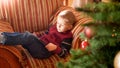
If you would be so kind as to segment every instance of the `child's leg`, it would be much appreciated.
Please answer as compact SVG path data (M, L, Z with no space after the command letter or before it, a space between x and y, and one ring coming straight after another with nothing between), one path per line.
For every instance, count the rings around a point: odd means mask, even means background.
M1 33L0 37L1 35L1 43L7 45L25 45L33 43L31 42L34 41L35 37L30 33L29 32L21 33L16 32L12 33L8 32L5 32Z
M50 57L52 54L52 53L47 50L44 46L44 44L37 39L34 39L37 41L33 41L31 44L27 45L23 45L23 47L27 49L32 56L32 57L42 59Z
M35 36L28 32L22 33L18 33L14 32L16 33L3 32L1 36L0 34L0 38L3 39L4 38L5 39L3 43L3 44L8 45L16 45L20 44L21 45L28 50L33 57L38 58L47 58L51 56L51 52L50 52L45 48L43 43L41 41L40 43L40 39L39 41Z

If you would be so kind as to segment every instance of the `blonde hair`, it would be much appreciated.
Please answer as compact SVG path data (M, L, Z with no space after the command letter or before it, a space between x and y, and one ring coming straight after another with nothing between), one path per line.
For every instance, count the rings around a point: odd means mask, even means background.
M76 20L74 15L71 11L67 10L65 10L61 12L58 14L58 17L64 18L65 21L69 21L67 22L73 25L74 24Z

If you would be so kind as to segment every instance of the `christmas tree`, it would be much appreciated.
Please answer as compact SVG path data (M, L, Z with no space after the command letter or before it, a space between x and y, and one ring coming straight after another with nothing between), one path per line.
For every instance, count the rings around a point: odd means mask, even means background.
M119 0L112 0L111 2L107 3L100 2L98 3L89 4L83 8L77 8L77 10L81 12L81 11L92 17L94 20L95 21L82 25L86 27L84 32L80 34L80 39L86 40L87 38L87 41L83 41L82 45L83 45L80 49L76 50L73 50L73 48L70 52L72 57L71 58L68 62L64 64L60 62L59 64L58 62L58 68L114 68L113 64L114 58L117 52L120 51L120 15L120 5ZM86 31L88 30L89 32ZM90 30L91 28L91 32ZM89 33L90 32L92 33ZM88 45L90 46L87 46Z

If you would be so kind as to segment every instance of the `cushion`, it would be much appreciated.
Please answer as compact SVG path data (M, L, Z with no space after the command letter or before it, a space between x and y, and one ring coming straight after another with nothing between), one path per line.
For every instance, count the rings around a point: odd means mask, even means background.
M0 20L0 32L13 32L13 29L9 22L5 21L4 22L1 18Z

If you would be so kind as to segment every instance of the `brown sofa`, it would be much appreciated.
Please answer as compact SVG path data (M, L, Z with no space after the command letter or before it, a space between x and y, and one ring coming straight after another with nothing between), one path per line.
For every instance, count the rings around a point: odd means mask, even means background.
M90 22L93 19L84 16L82 12L78 12L73 9L74 8L64 6L62 0L22 0L18 2L15 0L16 2L11 4L13 5L12 7L10 2L9 7L9 8L2 9L8 13L3 14L0 21L0 32L13 32L17 31L18 32L22 32L26 31L35 32L37 34L43 34L43 31L50 25L55 23L56 21L56 17L59 12L63 10L70 10L75 14L77 22L76 23L73 30L72 31L74 39L73 38L72 47L74 49L79 49L79 46L81 41L79 37L79 33L83 30L83 26L81 26L81 24ZM22 45L14 46L4 46L0 44L0 68L56 68L56 63L60 61L65 62L69 60L70 56L70 55L65 58L61 58L56 55L54 55L47 59L36 59L31 56L28 51L21 46ZM25 2L22 2L23 1ZM16 5L18 6L15 6ZM50 7L51 6L53 7Z

